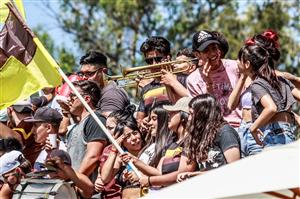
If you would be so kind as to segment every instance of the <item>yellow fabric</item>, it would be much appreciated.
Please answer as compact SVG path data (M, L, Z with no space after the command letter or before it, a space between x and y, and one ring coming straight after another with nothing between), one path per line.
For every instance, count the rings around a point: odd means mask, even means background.
M40 50L39 51L38 47L32 61L26 66L25 66L14 57L12 56L9 58L0 70L0 110L28 97L39 90L45 87L53 87L58 86L61 82L61 78L57 70L52 66L50 64Z
M24 139L27 140L30 136L32 133L31 131L27 134L23 128L13 128L13 130L21 132Z
M6 20L8 16L9 10L7 6L4 4L6 3L10 1L11 0L0 0L0 23L3 23L1 24L5 23Z
M157 96L165 94L167 94L166 89L163 85L162 87L160 87L150 90L143 95L143 99L149 98L150 97Z
M182 153L183 150L182 147L178 147L175 149L168 149L165 154L165 157L173 157Z
M21 0L14 0L14 2L18 10L21 14L25 22L26 17L25 14L25 10L23 5L23 1Z

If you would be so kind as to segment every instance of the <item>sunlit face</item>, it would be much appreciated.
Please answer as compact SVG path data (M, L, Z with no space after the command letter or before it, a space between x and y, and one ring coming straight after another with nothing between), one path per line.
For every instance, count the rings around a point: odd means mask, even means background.
M168 125L168 128L174 132L178 132L177 131L181 123L180 118L180 112L178 112L172 116Z
M117 120L113 117L108 117L106 121L106 127L108 131L111 135L113 135L117 124L116 121Z
M103 87L104 83L103 82L103 68L100 68L93 65L88 64L83 64L80 70L80 73L84 79L92 80L98 83L99 83L100 87Z
M207 61L215 68L216 68L220 66L221 56L221 50L220 50L218 45L216 44L210 44L209 46L202 51L200 53L200 57L204 62L208 62Z
M241 74L249 75L251 72L251 70L249 62L248 62L237 60L237 63L239 71Z
M157 129L158 125L157 120L157 114L156 114L152 111L151 110L149 125L151 125L151 136L156 136Z
M127 136L123 142L123 146L130 152L131 151L137 151L141 150L142 144L141 139L141 135L138 131L134 131L131 129L125 126L124 128L124 132L123 133Z
M83 104L82 103L76 95L72 92L70 93L72 94L70 94L68 99L71 106L70 107L70 113L71 113L76 116L80 116L84 108ZM78 87L76 87L76 88L80 94L84 97L82 90Z
M44 123L36 122L38 123L34 123L32 128L32 132L34 135L35 141L38 143L45 143L49 133L50 133L50 126L48 126L52 124Z

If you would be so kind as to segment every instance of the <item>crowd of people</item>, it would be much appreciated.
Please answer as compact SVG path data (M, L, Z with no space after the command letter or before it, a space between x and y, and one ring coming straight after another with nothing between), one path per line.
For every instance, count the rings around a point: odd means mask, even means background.
M293 112L293 107L300 98L300 78L276 68L280 57L279 39L277 33L271 30L255 35L241 44L241 48L237 55L237 60L224 59L230 46L222 33L215 31L202 30L195 33L192 39L192 47L179 50L176 56L177 64L169 64L172 59L170 42L163 37L157 36L148 37L139 49L144 56L144 60L148 65L162 64L162 67L153 67L147 70L151 73L160 72L161 75L145 79L141 74L136 80L140 100L138 106L132 104L126 91L117 81L107 81L108 61L104 52L90 51L80 58L81 69L69 77L80 94L106 128L125 152L121 154L108 138L104 131L98 124L75 93L65 84L57 88L42 88L40 96L19 102L1 111L0 134L0 171L1 179L0 198L11 198L21 181L32 176L44 179L59 179L73 183L79 198L137 198L149 192L157 191L172 184L180 182L197 175L202 175L211 170L261 152L264 148L291 143L297 139L296 130L300 120L298 115ZM166 64L174 69L184 69L180 73L174 74L166 69ZM138 170L138 176L129 164L130 161Z

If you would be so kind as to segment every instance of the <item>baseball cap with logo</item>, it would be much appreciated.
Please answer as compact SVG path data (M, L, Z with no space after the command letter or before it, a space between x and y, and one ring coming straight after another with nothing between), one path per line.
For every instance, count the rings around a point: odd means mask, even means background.
M195 50L204 51L209 45L214 43L216 44L220 44L220 43L209 31L203 30L202 31L195 33L193 37L193 42L192 47L193 45L193 50Z
M192 97L184 97L180 98L174 105L164 105L163 108L168 111L183 111L187 113L189 113L189 102L191 101Z
M38 108L35 113L34 116L28 117L23 120L26 122L43 122L56 123L60 123L62 119L62 115L56 110L48 107L40 107L42 108Z
M14 150L9 152L8 152L1 156L0 159L0 175L6 174L7 173L18 167L22 162L24 159L24 158L23 154L19 151Z

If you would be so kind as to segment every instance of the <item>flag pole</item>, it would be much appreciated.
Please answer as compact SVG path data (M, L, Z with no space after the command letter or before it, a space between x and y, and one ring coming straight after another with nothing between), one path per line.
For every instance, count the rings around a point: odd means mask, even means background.
M121 155L122 154L124 153L124 151L118 143L113 137L107 130L106 128L97 116L78 91L70 80L69 80L60 67L57 67L57 69L60 74L65 81L82 103L88 112L89 112L96 122L104 132L113 145L114 145ZM132 162L130 161L128 164L140 179L141 175L138 171L138 169L134 166Z
M48 52L38 38L34 36L34 35L31 31L27 26L23 19L20 15L18 11L15 7L11 2L6 2L8 3L5 3L9 9L14 15L19 22L26 28L28 32L32 34L33 40L36 45L45 57L51 66L55 67L55 68L63 79L64 79L67 84L72 90L78 98L82 103L86 109L91 115L99 126L103 131L111 142L116 148L119 152L121 154L125 153L124 152L124 151L113 137L107 130L100 120L91 108L86 102L77 90L73 84L64 73L57 63ZM133 164L131 161L128 164L140 179L141 175L138 170Z

